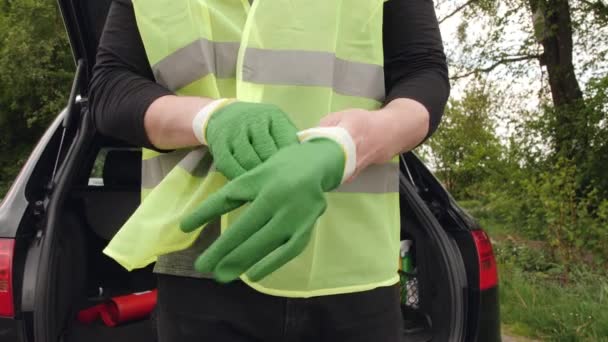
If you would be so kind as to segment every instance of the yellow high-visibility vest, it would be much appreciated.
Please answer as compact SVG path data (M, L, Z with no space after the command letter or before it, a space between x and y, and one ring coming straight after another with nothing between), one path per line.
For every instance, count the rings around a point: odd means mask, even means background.
M299 130L314 127L329 113L350 108L379 109L385 97L382 42L383 0L256 0L251 3L246 0L133 0L137 23L156 81L179 95L200 96L215 98L233 97L243 101L275 104L288 113ZM362 291L398 283L397 265L399 246L398 164L396 159L388 163L372 166L362 172L357 179L327 194L328 208L317 222L310 242L302 254L259 282L253 282L243 276L245 282L260 292L287 297L305 297ZM226 179L214 169L212 157L205 146L163 154L147 150L143 153L142 204L111 242L104 252L129 269L141 267L155 261L157 256L186 248L195 241L201 230L186 235L179 230L179 221L207 197L226 183ZM238 210L222 217L222 229L227 229L239 214Z

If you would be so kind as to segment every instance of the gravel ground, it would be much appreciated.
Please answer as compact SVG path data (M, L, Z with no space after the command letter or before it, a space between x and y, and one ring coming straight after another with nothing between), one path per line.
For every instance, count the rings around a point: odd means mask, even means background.
M523 337L516 337L507 335L503 335L502 338L502 342L540 342L540 340L535 340Z

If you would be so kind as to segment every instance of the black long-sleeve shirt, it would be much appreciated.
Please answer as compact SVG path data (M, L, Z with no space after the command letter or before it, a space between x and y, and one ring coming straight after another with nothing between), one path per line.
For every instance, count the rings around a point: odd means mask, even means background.
M143 147L154 148L147 137L144 126L144 113L157 98L174 93L156 83L137 26L131 0L114 0L110 8L99 46L89 93L90 107L94 116L97 129L103 134ZM430 124L428 137L434 132L440 122L450 89L448 78L447 64L432 0L391 0L385 3L383 29L385 88L387 96L385 104L397 98L410 98L422 103L430 113Z

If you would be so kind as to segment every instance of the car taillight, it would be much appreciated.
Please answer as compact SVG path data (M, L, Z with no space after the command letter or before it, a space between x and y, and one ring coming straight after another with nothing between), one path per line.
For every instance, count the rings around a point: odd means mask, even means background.
M497 267L492 247L491 241L485 231L481 230L474 230L472 233L475 243L478 255L479 271L479 286L480 290L485 290L494 287L498 284L498 280Z
M0 239L0 317L14 317L14 309L12 281L12 270L14 247L14 239Z

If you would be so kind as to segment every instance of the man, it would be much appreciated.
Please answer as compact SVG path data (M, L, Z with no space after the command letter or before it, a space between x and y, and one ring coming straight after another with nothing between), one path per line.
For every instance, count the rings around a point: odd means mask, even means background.
M399 241L398 166L393 157L417 146L437 128L449 91L446 62L431 0L350 1L330 0L287 1L203 0L123 0L113 2L101 40L91 88L91 106L99 132L145 147L143 182L145 201L105 251L124 265L130 264L127 254L151 247L149 255L158 256L159 341L400 341L401 329L397 269ZM158 235L158 244L142 243L148 235ZM223 232L215 241L219 228L216 223L221 215Z

